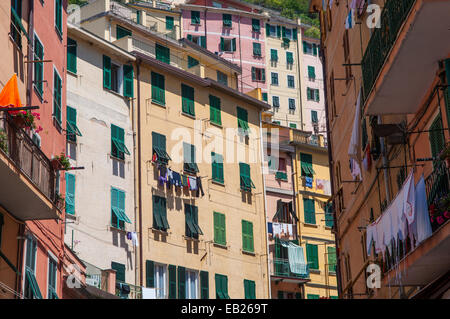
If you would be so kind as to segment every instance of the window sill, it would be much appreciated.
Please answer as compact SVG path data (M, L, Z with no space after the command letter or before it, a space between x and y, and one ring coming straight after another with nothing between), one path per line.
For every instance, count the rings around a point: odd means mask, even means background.
M319 274L322 272L319 270L313 269L309 269L309 272L313 274Z
M316 224L307 223L303 223L305 227L306 226L311 227L318 228L318 225Z
M217 184L217 185L225 187L225 184L223 182L217 181L212 179L211 181L213 184Z
M193 26L201 26L201 23L192 23L191 21L190 25Z
M155 228L151 227L150 229L154 232L157 232L163 235L168 236L169 234L169 232L167 230L165 231Z
M66 219L69 219L75 221L77 218L76 214L72 214L66 213L65 214Z
M228 246L221 244L217 243L213 243L214 246L219 248L227 250L228 248Z
M128 98L119 93L114 91L114 90L103 87L105 88L103 89L110 93L124 99L126 98Z
M187 237L186 235L182 235L183 239L188 240L186 241L200 242L200 239L198 239L191 237Z
M111 154L109 154L110 158L117 161L122 162L125 164L125 159L123 159L116 157Z
M256 253L255 252L251 252L243 250L242 249L242 253L246 255L255 256L256 256Z
M194 115L186 113L182 111L181 114L185 116L194 120L196 119L195 114Z
M113 225L109 225L109 229L112 231L119 232L125 234L128 232L124 229L122 229L112 226Z
M52 115L53 123L55 127L61 135L62 129L62 124L58 121L54 115Z
M210 120L210 124L215 126L221 129L223 129L223 128L222 124L217 123Z
M163 103L153 99L151 99L151 103L161 107L166 108L166 107L165 103Z
M75 72L73 72L69 70L67 70L67 74L71 75L77 78L78 76L79 75Z

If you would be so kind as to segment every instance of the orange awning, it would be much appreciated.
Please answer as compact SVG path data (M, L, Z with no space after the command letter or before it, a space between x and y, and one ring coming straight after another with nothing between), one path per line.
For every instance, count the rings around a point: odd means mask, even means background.
M18 75L14 74L7 83L2 90L0 94L0 107L5 108L18 107L22 107L17 82L17 76Z

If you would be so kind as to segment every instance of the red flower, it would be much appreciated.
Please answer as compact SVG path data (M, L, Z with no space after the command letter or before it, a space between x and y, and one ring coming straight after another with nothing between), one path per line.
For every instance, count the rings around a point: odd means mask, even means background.
M437 219L437 223L440 225L445 221L443 217L442 216L438 216Z
M449 211L445 211L443 215L448 219L450 218L450 212Z

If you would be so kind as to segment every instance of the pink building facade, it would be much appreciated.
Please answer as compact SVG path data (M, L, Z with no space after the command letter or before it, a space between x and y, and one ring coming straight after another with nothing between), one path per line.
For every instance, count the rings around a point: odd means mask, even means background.
M208 1L190 1L186 4L180 5L183 30L183 37L196 43L228 60L242 67L242 74L238 80L239 91L246 93L260 87L262 93L267 93L267 85L265 59L265 23L267 17L253 9L231 1ZM224 83L225 79L218 74L217 80Z

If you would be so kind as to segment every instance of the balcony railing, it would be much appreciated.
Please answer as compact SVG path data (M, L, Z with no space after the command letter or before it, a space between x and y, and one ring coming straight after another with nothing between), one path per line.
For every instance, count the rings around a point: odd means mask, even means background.
M427 177L425 181L426 185L428 206L434 203L438 200L449 194L450 188L450 173L444 162L436 162L433 172Z
M309 268L307 264L306 268L306 275L302 275L291 272L290 267L289 260L287 259L274 258L271 263L272 265L271 272L273 277L274 276L298 279L308 279L309 277Z
M54 202L56 197L55 190L55 173L50 161L37 145L32 140L24 130L16 126L12 117L7 112L2 112L0 120L0 128L4 133L6 137L6 143L1 143L4 145L1 149L34 184L47 198Z
M362 60L362 70L364 89L364 93L363 97L364 101L368 97L387 56L396 40L399 31L402 24L405 20L413 4L417 0L389 0L385 2L383 11L382 11L380 20L381 28L375 28L369 42Z

